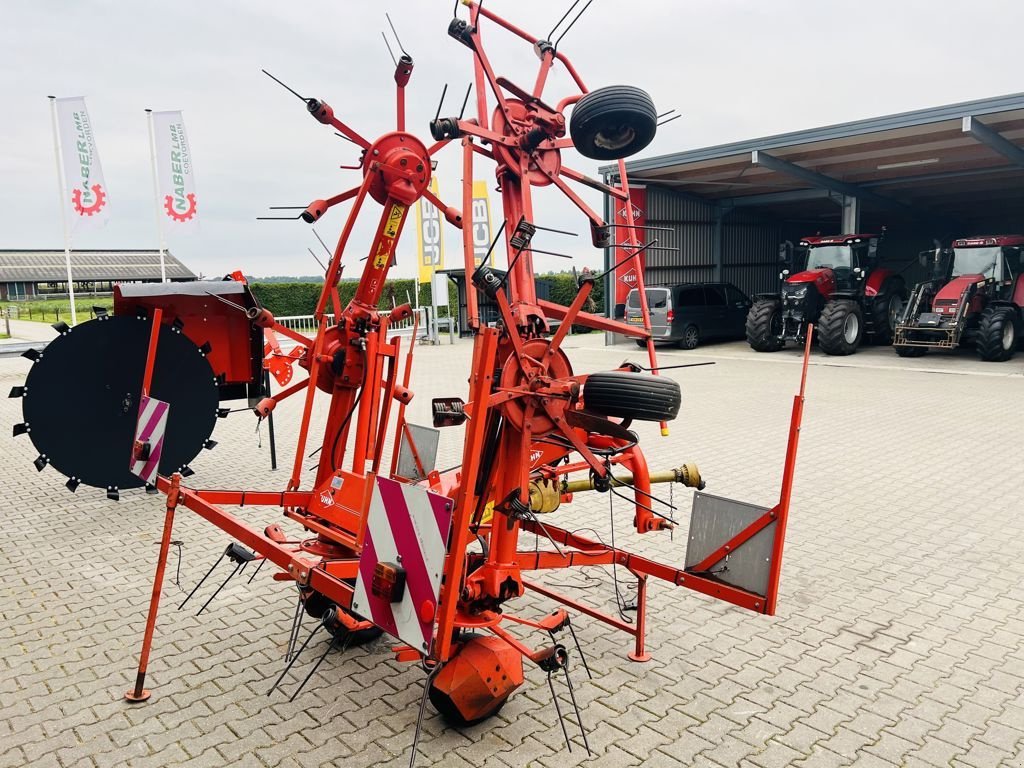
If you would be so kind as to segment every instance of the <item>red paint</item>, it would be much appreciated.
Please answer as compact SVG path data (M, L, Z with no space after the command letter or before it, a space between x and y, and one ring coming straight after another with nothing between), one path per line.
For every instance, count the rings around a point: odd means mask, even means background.
M870 297L878 294L887 279L896 274L895 271L887 268L876 268L870 272L865 284L865 295Z
M954 248L985 247L999 246L1003 247L1008 246L1020 246L1024 245L1024 235L1000 235L996 236L975 236L954 240L952 244Z
M831 269L822 268L802 271L787 277L786 282L792 284L797 283L813 283L820 294L826 298L832 295L836 289L836 281L834 273Z

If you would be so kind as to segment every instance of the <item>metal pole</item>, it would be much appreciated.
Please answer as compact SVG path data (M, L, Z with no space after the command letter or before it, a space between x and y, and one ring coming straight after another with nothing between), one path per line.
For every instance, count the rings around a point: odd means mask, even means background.
M277 459L275 434L273 416L272 410L267 417L270 454L272 471L277 469ZM264 369L263 387L264 391L264 396L269 397L271 396L270 374L268 370Z
M166 247L162 222L158 170L156 155L155 129L151 109L147 108L145 111L147 116L153 183L155 215L159 244L159 252L161 275L161 282L167 282L165 257Z
M51 107L52 124L56 165L59 183L58 188L58 197L64 236L64 246L67 283L71 308L71 326L77 325L77 319L71 265L71 236L66 207L68 196L67 182L60 153L59 133L56 106L56 97L49 96Z
M160 599L165 568L169 550L175 512L178 501L181 475L176 472L171 479L171 484L167 494L166 514L148 615L144 635L135 687L125 693L124 698L130 702L143 702L150 698L151 692L145 689L144 685Z

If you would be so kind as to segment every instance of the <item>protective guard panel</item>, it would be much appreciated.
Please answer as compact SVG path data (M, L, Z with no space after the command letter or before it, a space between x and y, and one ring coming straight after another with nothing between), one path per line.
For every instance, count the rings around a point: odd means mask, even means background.
M765 507L716 496L698 491L694 493L685 564L687 571L702 561L768 511ZM772 522L704 573L732 586L763 596L767 593L776 523Z
M407 423L406 430L402 434L398 461L396 469L398 476L417 482L426 478L428 474L436 468L436 458L439 440L439 430L433 428Z

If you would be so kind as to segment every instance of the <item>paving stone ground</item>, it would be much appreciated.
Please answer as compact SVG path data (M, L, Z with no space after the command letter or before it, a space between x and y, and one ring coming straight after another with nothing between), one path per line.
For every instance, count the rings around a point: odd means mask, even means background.
M578 734L567 753L543 674L535 669L495 720L462 732L445 728L429 709L418 761L419 766L748 766L1024 766L1024 415L1024 355L1007 364L983 364L963 354L901 361L884 348L840 360L814 355L778 613L765 618L662 583L650 588L649 664L627 661L628 637L582 617L574 622L595 678L589 682L577 668L575 684L595 756L587 758ZM201 616L174 608L223 548L227 537L187 512L180 513L174 536L184 541L180 589L172 557L150 668L151 702L131 707L120 698L134 678L163 512L160 498L133 491L114 504L85 486L72 496L52 468L36 473L32 445L23 437L6 442L0 463L0 766L406 766L423 676L417 667L395 663L384 641L329 658L295 703L287 698L325 641L317 641L281 692L265 695L281 667L293 603L291 589L262 571L251 584L235 579ZM668 362L715 361L717 365L670 372L683 384L684 408L668 439L646 424L639 427L652 467L667 467L695 459L714 493L769 506L777 497L791 402L798 378L797 351L755 356L741 343L664 354ZM288 470L270 473L266 434L258 435L248 413L217 423L218 447L195 461L194 486L281 488ZM427 424L430 397L465 394L471 344L418 349L413 418ZM637 536L629 532L630 513L622 503L615 512L616 544L678 565L683 562L686 534ZM582 495L554 515L555 524L611 535L607 497ZM585 601L615 611L611 574L597 569L584 574L546 574L549 584L574 585ZM570 339L577 371L605 370L638 351L630 347L603 348L590 336ZM276 412L282 467L290 466L299 403L290 401ZM24 381L28 361L0 359L2 390ZM444 431L439 465L457 462L459 432ZM20 422L20 400L1 399L0 423ZM539 616L552 605L534 596L516 605L522 614ZM273 510L244 509L244 516L262 526L280 517ZM689 490L674 495L688 511ZM86 452L89 441L68 431Z

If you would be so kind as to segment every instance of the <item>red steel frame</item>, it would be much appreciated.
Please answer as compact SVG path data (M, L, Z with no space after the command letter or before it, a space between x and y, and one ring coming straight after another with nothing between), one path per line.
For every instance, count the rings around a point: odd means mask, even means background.
M774 614L803 406L810 337L809 332L799 394L795 396L779 503L690 572L662 564L516 513L516 505L529 504L528 484L539 477L560 477L569 471L588 471L603 478L613 462L632 468L637 489L636 528L639 534L670 527L655 520L640 501L651 487L640 447L572 425L587 376L574 376L560 345L573 323L646 339L650 367L657 368L641 271L636 263L644 321L643 329L580 311L594 284L585 278L570 308L536 300L531 251L517 252L511 241L517 222L533 220L531 186L553 184L575 203L598 234L609 225L582 200L565 179L628 202L629 190L624 161L619 163L620 185L605 185L561 164L561 150L572 147L562 111L588 91L567 57L475 2L464 2L470 9L469 47L473 50L477 117L456 122L463 158L463 212L470 216L474 154L495 160L506 223L506 252L509 261L508 292L495 295L504 322L501 330L477 327L470 374L462 465L442 476L433 471L422 484L455 500L455 510L429 662L444 663L457 651L456 629L486 627L532 659L538 655L498 625L505 619L529 626L543 625L500 610L503 603L530 589L634 636L633 660L648 660L645 644L647 578L654 577L761 613ZM185 506L273 563L304 589L318 592L342 609L350 607L363 538L370 497L383 457L392 401L399 401L393 446L406 434L405 407L410 399L412 340L399 385L399 337L388 338L389 318L376 309L410 205L425 195L462 231L467 276L475 270L470 226L458 211L428 192L433 156L456 136L426 146L405 130L404 90L414 65L405 55L395 67L397 130L370 142L336 118L329 105L312 99L306 104L313 116L363 148L361 184L343 193L311 204L307 211L315 220L333 205L353 201L329 265L315 313L319 329L311 340L281 325L264 309L253 320L259 326L298 342L305 351L298 360L309 376L261 402L255 412L264 417L284 398L305 392L293 471L284 491L200 490L183 487L178 476L158 478L157 488L167 496L167 511L136 685L126 696L132 701L148 698L144 685L175 508ZM521 577L523 571L614 564L630 571L638 580L636 625L629 624ZM773 521L777 526L767 595L756 595L694 571L705 571ZM534 87L528 92L495 75L479 35L484 19L534 45L542 52ZM354 300L339 313L336 287L353 227L369 196L383 208ZM316 535L300 543L282 542L254 528L228 507L272 506ZM302 491L302 472L313 404L318 388L332 397L313 487ZM540 99L555 61L564 67L581 92L562 99L554 110ZM519 531L537 533L554 541L559 551L518 549ZM469 542L478 533L489 541L487 557L468 555ZM523 133L538 126L548 133L533 149L523 147ZM623 449L611 462L601 462L593 451L611 446ZM341 610L338 618L352 630L370 624ZM336 476L345 481L328 505L321 498ZM564 321L552 338L541 333L548 317ZM545 465L531 470L530 451L543 449ZM420 659L420 652L400 646L399 659ZM479 525L486 501L494 510L490 524ZM565 448L534 441L557 434ZM475 291L468 290L470 319L476 320ZM560 467L560 459L575 451L582 460ZM493 462L485 462L486 445L498 445ZM147 383L157 349L153 338L147 370ZM334 302L336 323L327 323L328 301ZM406 304L390 314L392 319L409 316ZM630 228L635 262L639 242ZM350 442L353 450L348 468L343 467ZM498 105L490 112L488 89ZM627 204L627 223L632 226L632 208ZM494 432L498 415L506 426Z

